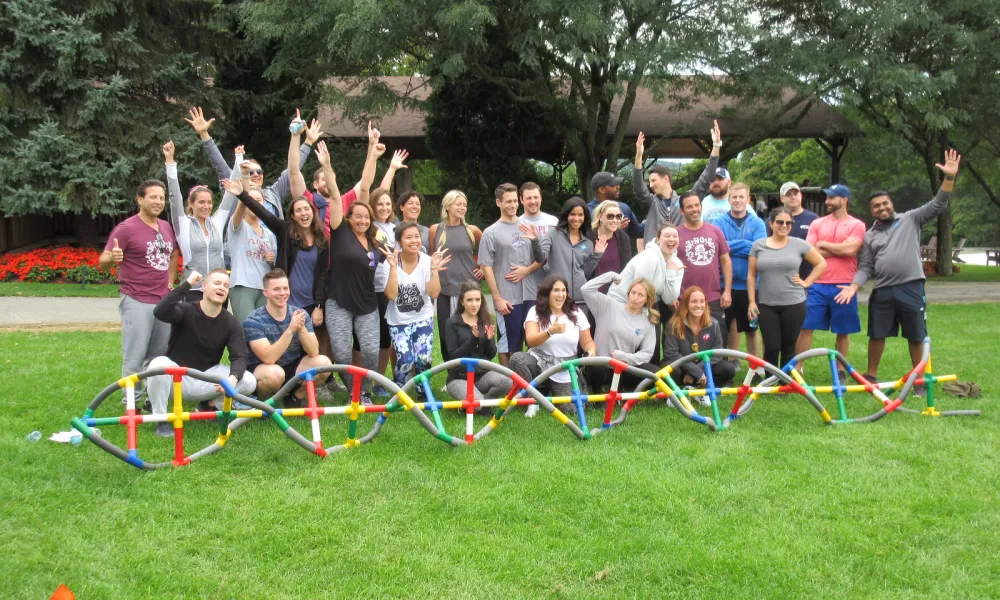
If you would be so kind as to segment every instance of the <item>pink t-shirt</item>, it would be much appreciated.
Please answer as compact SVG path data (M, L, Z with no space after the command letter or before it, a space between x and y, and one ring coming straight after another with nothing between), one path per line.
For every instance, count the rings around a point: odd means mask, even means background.
M842 219L835 219L831 214L815 220L810 226L806 239L808 243L814 246L820 241L835 243L841 243L852 237L858 240L863 240L866 230L865 222L849 215ZM830 256L825 258L827 267L816 283L833 284L845 284L851 282L857 270L857 255L848 257Z
M681 294L689 287L698 286L705 291L707 301L711 302L721 297L721 269L719 261L720 256L729 253L729 247L722 231L714 225L704 222L698 230L691 230L684 225L678 226L679 240L677 256L685 266L681 288Z
M119 266L120 293L131 297L143 303L158 303L168 292L169 270L170 258L178 244L170 224L161 219L157 220L159 231L148 225L136 215L119 223L110 234L105 247L106 252L112 250L117 239L124 256Z

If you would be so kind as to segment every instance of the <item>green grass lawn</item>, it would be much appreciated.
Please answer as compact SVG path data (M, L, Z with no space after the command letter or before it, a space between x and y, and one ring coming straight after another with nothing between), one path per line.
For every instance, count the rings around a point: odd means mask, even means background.
M225 450L188 468L142 473L87 443L80 447L24 440L29 431L64 431L97 392L116 378L120 368L119 336L113 333L0 333L0 362L6 371L6 409L0 415L0 451L6 458L0 485L0 551L10 559L0 585L2 598L43 598L64 581L81 598L302 598L306 597L701 598L987 598L1000 596L1000 452L997 443L995 336L990 329L972 324L1000 305L929 306L936 372L979 383L986 393L978 401L941 397L939 408L980 408L984 417L940 419L894 414L872 425L826 426L802 397L767 397L727 432L712 434L661 405L638 406L625 425L584 443L550 417L511 415L495 433L469 448L453 449L430 437L410 415L394 415L374 443L321 460L289 442L272 423L254 422L235 433ZM140 455L162 461L171 455L171 442L154 438L149 425L140 434ZM882 376L899 376L907 369L904 344L895 340L887 349ZM331 445L346 438L346 419L326 417L323 438ZM214 440L211 423L186 427L191 450ZM851 417L875 412L872 398L857 394L848 400ZM864 338L858 335L850 357L855 365L864 366ZM105 436L124 447L124 428L104 426ZM818 385L830 379L812 362L806 379ZM452 432L462 432L463 417L449 416L445 423ZM114 396L98 415L114 415L120 407ZM833 342L829 335L816 335L819 344ZM833 397L820 398L833 411Z
M115 298L119 297L119 284L88 284L84 287L77 283L36 283L14 282L0 282L0 297L22 296L27 297L104 297Z
M995 282L1000 281L1000 267L993 265L988 266L980 265L958 265L960 272L956 273L949 277L932 277L928 278L928 282L932 283L961 283L984 282Z

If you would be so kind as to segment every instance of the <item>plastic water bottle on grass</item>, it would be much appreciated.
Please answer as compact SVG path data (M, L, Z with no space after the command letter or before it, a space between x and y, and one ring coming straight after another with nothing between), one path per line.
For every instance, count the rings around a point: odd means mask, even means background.
M41 440L42 436L41 432L36 430L27 435L26 439L30 443L35 443Z
M75 447L77 447L81 445L83 438L82 434L78 432L74 432L70 439L71 444Z

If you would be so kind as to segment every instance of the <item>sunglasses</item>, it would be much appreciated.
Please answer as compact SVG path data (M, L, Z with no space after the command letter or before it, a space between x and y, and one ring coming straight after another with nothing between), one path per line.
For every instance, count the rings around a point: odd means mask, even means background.
M249 172L250 175L263 175L263 171L260 169L250 169Z
M609 220L619 220L623 219L623 214L618 213L620 214L605 214L604 216Z
M365 254L369 260L369 267L373 269L377 268L377 263L375 259L375 254L373 251L369 251Z
M774 220L773 223L778 226L792 226L794 222L790 220Z

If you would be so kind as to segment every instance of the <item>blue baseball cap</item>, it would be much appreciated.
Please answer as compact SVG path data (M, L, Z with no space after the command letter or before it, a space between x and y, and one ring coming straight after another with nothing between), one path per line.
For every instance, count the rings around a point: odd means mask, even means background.
M729 171L725 167L720 167L716 169L715 177L718 178L729 179L730 175Z
M827 196L843 197L849 199L851 198L851 192L848 187L842 184L836 184L832 186L823 190Z

